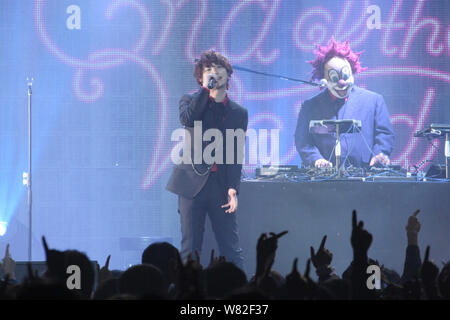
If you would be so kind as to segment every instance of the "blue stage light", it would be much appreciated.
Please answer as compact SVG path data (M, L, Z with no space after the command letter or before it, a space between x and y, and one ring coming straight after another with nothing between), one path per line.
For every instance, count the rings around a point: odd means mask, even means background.
M0 221L0 236L2 236L6 233L7 227L7 222L5 221Z

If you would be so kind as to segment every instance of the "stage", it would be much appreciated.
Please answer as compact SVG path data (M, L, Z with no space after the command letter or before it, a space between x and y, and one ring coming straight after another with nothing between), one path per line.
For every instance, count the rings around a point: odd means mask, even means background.
M181 249L181 233L177 196L165 188L175 162L172 155L180 143L172 137L181 127L179 102L181 97L198 91L200 87L193 73L202 52L212 48L226 56L233 68L226 97L248 110L247 141L243 170L243 176L255 176L255 169L267 165L285 165L306 166L296 149L295 134L302 104L321 93L320 80L307 84L312 79L316 45L325 46L332 39L348 43L353 52L362 52L360 62L364 70L355 74L354 85L383 97L395 135L389 162L405 170L426 173L431 165L445 163L445 140L437 135L414 136L434 123L450 125L450 17L450 1L391 0L365 1L306 0L222 1L87 0L68 1L33 0L29 1L1 1L0 15L0 255L9 243L12 258L18 261L46 261L41 238L45 236L50 248L61 250L77 249L102 265L111 254L110 269L124 270L140 262L142 251L153 242L166 241ZM351 261L350 231L352 209L356 211L375 238L369 255L401 273L406 245L405 226L409 215L419 208L422 227L419 237L422 255L427 244L431 244L431 256L440 267L440 259L450 259L450 184L433 182L388 182L334 181L294 183L243 181L239 198L238 220L248 275L255 271L256 241L262 232L290 232L280 239L274 269L285 274L290 271L293 259L299 256L299 266L303 271L312 244L316 249L324 234L328 235L327 246L334 254L333 265L340 274ZM202 256L207 265L214 237L207 227ZM363 116L353 118L368 123ZM28 185L24 175L32 177Z
M421 226L419 241L422 259L427 245L431 245L430 256L438 266L450 256L450 183L442 182L377 182L343 181L307 182L300 183L248 181L242 183L239 201L238 222L240 229L241 245L244 251L246 274L251 275L255 270L257 240L261 233L289 231L289 233L280 239L273 269L285 275L290 272L294 258L299 257L299 268L303 273L307 260L310 256L310 245L317 249L323 236L328 235L326 246L333 254L332 265L340 276L352 260L352 250L350 242L352 210L356 208L359 220L363 220L365 228L373 235L373 242L369 251L369 257L402 274L407 243L405 227L409 216L417 209L421 210L418 216ZM211 248L216 244L209 223L205 235L204 249L202 253L202 263L208 261Z

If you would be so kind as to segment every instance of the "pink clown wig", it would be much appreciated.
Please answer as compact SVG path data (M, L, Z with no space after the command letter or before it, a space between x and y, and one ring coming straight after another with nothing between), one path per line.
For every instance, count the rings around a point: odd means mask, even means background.
M308 61L313 67L312 75L312 79L320 80L320 79L324 78L324 65L332 58L337 56L346 59L349 63L352 69L353 74L356 74L367 69L362 67L359 61L360 56L363 52L353 52L350 47L348 41L341 43L338 42L332 37L327 46L316 45L316 50L313 51L316 57L313 61Z

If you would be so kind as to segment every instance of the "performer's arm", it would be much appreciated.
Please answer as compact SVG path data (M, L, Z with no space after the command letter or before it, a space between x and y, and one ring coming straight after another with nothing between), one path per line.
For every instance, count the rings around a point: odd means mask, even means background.
M243 145L240 145L239 146L235 138L234 149L234 164L227 167L227 180L228 184L227 189L235 189L237 194L239 193L241 173L242 169L243 158L238 158L239 155L244 155L245 143L245 138ZM248 124L248 112L246 109L242 119L241 125L240 123L239 128L246 132Z
M323 158L318 149L315 145L309 132L309 126L310 116L307 110L308 108L303 104L299 114L295 135L295 142L297 150L302 160L305 165L310 165L314 166L316 161Z
M408 245L406 251L406 255L404 264L404 268L402 277L402 281L411 281L416 277L420 277L420 268L422 264L420 254L420 250L418 244L418 236L421 226L421 225L417 217L418 211L416 211L413 215L409 217L408 222L406 226L407 240Z
M227 169L227 184L228 203L221 206L223 208L225 208L225 212L232 214L237 210L238 204L237 194L239 193L241 173L242 169L243 158L245 146L245 133L247 129L248 123L248 112L245 108L241 123L237 129L242 129L244 132L244 140L242 144L236 143L240 140L235 139L234 146L234 164L230 164ZM241 152L237 153L239 149Z
M374 144L373 151L376 156L382 153L388 156L391 154L393 146L394 138L394 134L388 110L385 102L382 96L380 95L377 100L377 104L375 112L375 123Z
M209 91L207 88L201 87L197 93L192 96L188 95L183 96L180 101L179 104L180 120L181 124L187 127L194 127L194 121L198 121L202 120L203 113L208 103L209 95Z

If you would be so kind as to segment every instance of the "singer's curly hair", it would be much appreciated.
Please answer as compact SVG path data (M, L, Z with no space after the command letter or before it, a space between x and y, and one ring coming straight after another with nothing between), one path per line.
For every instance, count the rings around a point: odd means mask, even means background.
M228 59L221 54L212 50L209 50L202 53L199 60L197 60L194 71L194 75L199 85L202 85L203 75L203 70L205 67L209 67L213 64L219 65L225 68L228 74L228 78L227 89L229 88L229 80L233 72L233 69Z
M312 76L312 80L316 79L319 80L324 78L324 65L332 58L337 56L346 59L349 63L352 69L353 75L363 71L367 69L362 67L359 60L360 56L363 52L353 52L350 47L348 41L340 43L338 42L332 37L327 46L316 45L316 50L313 51L316 57L313 61L308 61L313 67Z

